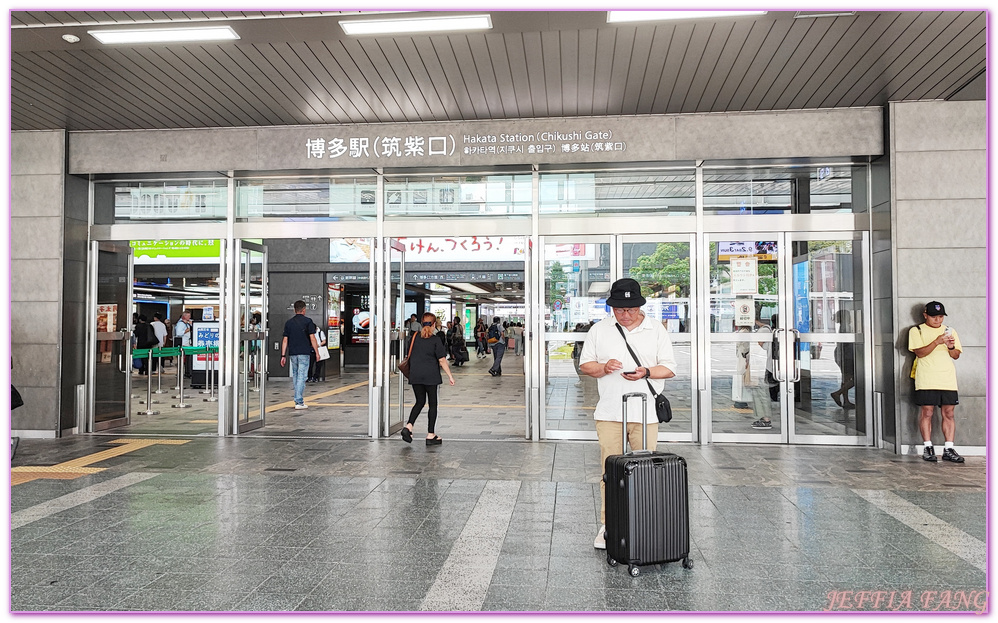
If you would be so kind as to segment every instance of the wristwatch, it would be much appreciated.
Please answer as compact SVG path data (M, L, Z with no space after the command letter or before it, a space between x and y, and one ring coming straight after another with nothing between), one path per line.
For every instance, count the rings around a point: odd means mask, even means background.
M646 368L646 370L645 374L643 378L647 379L650 378L650 368Z

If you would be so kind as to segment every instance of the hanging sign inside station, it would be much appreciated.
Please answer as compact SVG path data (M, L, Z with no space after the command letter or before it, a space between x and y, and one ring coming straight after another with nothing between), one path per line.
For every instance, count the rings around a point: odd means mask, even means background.
M220 248L219 240L167 239L165 240L135 240L129 241L133 251L135 264L182 263L187 264L219 264Z

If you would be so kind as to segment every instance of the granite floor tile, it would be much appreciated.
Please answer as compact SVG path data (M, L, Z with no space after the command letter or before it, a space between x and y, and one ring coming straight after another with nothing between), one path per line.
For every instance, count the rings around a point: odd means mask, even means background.
M966 476L976 489L936 487L916 477L922 464L898 462L887 452L850 448L699 446L668 444L690 459L691 570L677 563L643 566L638 578L606 564L605 554L591 548L599 511L598 450L593 442L452 442L433 454L392 441L322 439L193 439L181 446L149 446L139 461L107 462L108 471L74 481L34 481L11 488L11 507L28 511L31 519L12 532L12 610L133 611L415 612L422 608L437 582L474 573L485 578L451 585L465 587L430 607L495 612L820 611L827 606L828 592L886 587L916 590L982 590L987 575L949 549L966 543L941 533L927 537L882 511L854 491L889 490L931 516L932 525L951 526L979 540L985 533L985 471ZM519 490L510 507L497 508L510 522L469 539L469 521L489 480L518 481ZM47 515L37 505L139 469L146 463L159 465L153 477L84 503ZM17 460L50 457L49 465L109 447L96 437L25 441ZM850 457L853 463L891 472L892 478L828 468ZM768 469L765 485L744 479L745 472Z

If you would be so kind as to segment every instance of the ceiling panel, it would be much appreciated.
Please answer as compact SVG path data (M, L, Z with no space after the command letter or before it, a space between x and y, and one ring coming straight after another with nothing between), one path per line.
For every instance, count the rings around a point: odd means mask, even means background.
M377 12L333 11L11 11L11 123L14 130L61 128L76 130L427 121L739 111L883 105L892 100L950 98L986 69L986 13L982 11L861 11L849 16L794 18L796 11L772 11L763 16L609 25L601 11L493 11L493 30L482 33L347 37L339 26L340 18ZM103 47L86 32L94 26L227 23L242 37L234 42ZM72 33L82 40L72 45L60 37Z

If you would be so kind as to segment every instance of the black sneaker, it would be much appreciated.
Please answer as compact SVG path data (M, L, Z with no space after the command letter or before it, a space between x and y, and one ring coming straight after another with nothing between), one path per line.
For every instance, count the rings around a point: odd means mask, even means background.
M933 446L925 446L923 452L922 456L923 460L933 462L937 462L938 460L935 454Z
M942 458L946 461L950 461L956 463L964 463L964 458L957 453L954 448L945 448Z
M759 429L772 429L772 422L769 420L760 419L752 423L752 428Z

